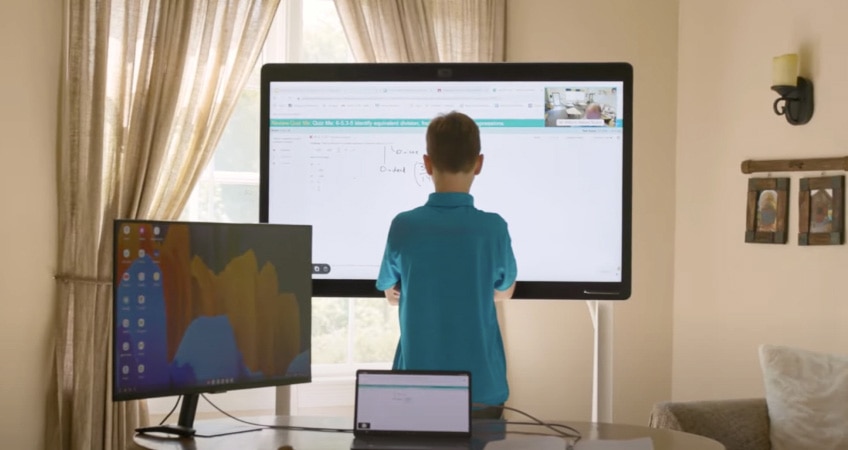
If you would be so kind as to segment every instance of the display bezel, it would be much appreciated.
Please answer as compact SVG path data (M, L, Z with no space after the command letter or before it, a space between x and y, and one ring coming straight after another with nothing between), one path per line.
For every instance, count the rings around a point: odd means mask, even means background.
M627 62L549 63L303 63L267 64L261 68L260 146L260 165L259 216L261 222L269 222L269 156L270 84L282 82L373 82L377 81L398 82L492 81L617 82L623 86L622 105L622 180L621 201L622 209L621 238L621 264L620 281L611 282L575 281L521 281L521 267L513 298L530 299L595 300L626 300L631 296L632 192L633 83L633 67ZM384 294L376 289L373 280L313 278L313 294L317 297L378 297Z

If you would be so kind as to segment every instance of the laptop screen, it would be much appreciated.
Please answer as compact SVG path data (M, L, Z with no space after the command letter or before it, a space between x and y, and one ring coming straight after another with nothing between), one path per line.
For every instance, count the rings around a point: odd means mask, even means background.
M357 374L354 425L354 434L359 435L384 434L431 434L465 436L470 435L471 380L469 372L434 372L359 370Z

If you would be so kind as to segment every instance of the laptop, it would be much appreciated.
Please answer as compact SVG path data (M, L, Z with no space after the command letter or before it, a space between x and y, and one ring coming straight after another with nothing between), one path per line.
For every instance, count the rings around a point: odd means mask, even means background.
M464 371L408 371L386 370L358 370L356 374L355 405L353 428L354 438L350 448L354 450L423 450L427 449L450 450L465 450L471 447L471 373Z

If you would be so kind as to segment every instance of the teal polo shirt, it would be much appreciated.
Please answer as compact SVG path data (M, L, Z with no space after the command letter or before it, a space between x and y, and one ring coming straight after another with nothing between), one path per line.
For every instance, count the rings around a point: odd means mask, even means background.
M495 290L505 290L515 282L517 271L507 224L500 215L475 209L470 193L432 193L424 206L398 214L391 223L384 255L376 285L379 290L386 290L399 283L401 293L399 305L400 338L393 365L394 369L425 370L466 370L472 372L472 400L477 403L498 404L505 402L509 393L503 342L498 324L493 296Z

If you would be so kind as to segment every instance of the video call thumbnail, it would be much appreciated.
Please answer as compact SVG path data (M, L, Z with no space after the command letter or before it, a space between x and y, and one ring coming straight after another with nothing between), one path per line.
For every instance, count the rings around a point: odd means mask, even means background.
M617 116L616 112L618 103L617 91L615 87L603 88L547 87L545 91L545 127L587 126L615 126Z

